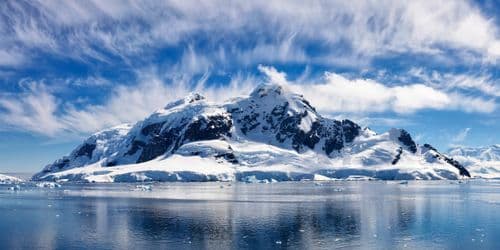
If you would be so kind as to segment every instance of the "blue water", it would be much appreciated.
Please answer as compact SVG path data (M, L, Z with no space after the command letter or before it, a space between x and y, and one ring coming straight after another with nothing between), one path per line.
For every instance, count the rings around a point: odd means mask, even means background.
M135 190L135 184L65 184L57 189L39 188L32 185L22 186L20 191L10 191L7 185L0 185L0 249L166 249L202 248L215 249L248 248L257 249L280 248L303 249L307 248L324 249L340 248L387 249L500 249L500 183L481 181L463 183L444 181L440 182L410 182L406 185L395 182L382 182L276 183L271 184L183 183L153 184L152 191Z

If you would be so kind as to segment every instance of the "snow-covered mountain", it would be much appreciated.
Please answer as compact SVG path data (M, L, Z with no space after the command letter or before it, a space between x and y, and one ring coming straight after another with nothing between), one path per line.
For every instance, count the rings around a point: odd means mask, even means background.
M447 154L458 160L465 166L469 169L473 177L490 178L500 178L500 144L496 144L498 145L494 145L483 147L457 147L451 148Z
M448 152L450 155L474 158L483 161L500 161L500 144L496 144L498 145L494 145L482 147L462 147L460 146L451 148Z
M105 182L142 181L213 181L217 180L274 181L340 178L370 178L390 180L397 179L457 179L470 173L456 161L440 153L428 144L418 145L413 141L409 133L401 129L394 129L382 134L378 134L349 120L336 120L323 117L300 95L291 92L281 85L259 85L249 96L230 100L221 104L211 103L199 94L191 94L185 98L169 104L134 125L122 125L95 134L87 139L70 154L45 167L42 171L33 176L33 180L60 180Z
M15 177L7 175L1 174L0 175L0 184L8 184L22 182L22 179Z

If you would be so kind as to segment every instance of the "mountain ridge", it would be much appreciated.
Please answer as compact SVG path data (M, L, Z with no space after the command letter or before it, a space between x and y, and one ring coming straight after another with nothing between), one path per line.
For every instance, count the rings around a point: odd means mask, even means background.
M460 163L441 153L428 144L418 146L405 129L393 129L380 135L349 120L336 120L324 117L301 95L291 92L284 86L276 84L260 84L246 97L234 98L221 104L207 101L202 95L195 93L166 105L135 125L121 125L92 135L67 156L55 161L33 176L33 180L114 181L172 181L244 180L252 178L262 181L326 178L344 179L353 177L383 179L454 179L471 175ZM187 161L197 166L186 166ZM204 165L207 169L196 167Z
M500 179L500 144L496 144L492 145L479 147L471 147L457 146L453 147L448 150L447 154L459 161L466 167L471 170L473 177L484 178L491 178Z
M22 182L23 180L17 177L12 176L3 174L0 174L0 184L9 184Z
M456 156L473 157L483 161L500 161L500 144L493 144L493 145L477 147L471 147L457 146L453 147L448 150L448 154Z

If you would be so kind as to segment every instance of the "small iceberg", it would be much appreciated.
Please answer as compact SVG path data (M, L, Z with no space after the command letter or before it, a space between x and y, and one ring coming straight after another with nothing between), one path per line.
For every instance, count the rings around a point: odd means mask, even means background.
M38 182L40 183L36 183L36 186L40 188L48 188L52 189L56 188L60 188L61 186L60 184L53 182Z
M263 180L258 179L255 175L250 175L252 176L247 176L242 179L242 181L246 182L247 183L269 183L270 181L266 179L261 179Z
M323 175L318 174L314 174L313 180L316 181L328 181L332 180L332 179Z
M152 186L150 185L136 185L135 189L133 190L140 191L152 191Z
M21 189L20 185L15 185L8 188L8 189L12 191L20 191Z

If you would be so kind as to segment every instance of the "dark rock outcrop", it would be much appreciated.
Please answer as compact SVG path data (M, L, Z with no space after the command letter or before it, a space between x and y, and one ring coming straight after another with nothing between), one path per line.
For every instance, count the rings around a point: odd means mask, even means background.
M392 165L396 165L399 161L401 159L401 155L403 152L403 150L400 146L397 150L397 154L393 160L392 163Z
M401 133L398 139L400 141L407 147L410 152L415 153L416 153L417 149L416 143L414 142L409 133L405 130L401 130Z
M447 156L440 153L433 147L429 144L425 144L422 146L428 150L432 150L433 152L433 157L439 159L441 159L445 161L449 164L453 166L459 170L459 174L462 176L471 177L471 176L468 170L461 164L456 160L455 160L452 158Z
M82 147L79 148L76 154L77 158L79 156L86 156L90 158L92 158L92 153L96 147L96 145L94 144L89 144L85 143Z
M142 150L136 163L146 162L167 153L172 153L185 143L190 142L223 138L225 136L231 137L230 131L232 126L232 122L231 117L219 115L214 115L205 117L201 116L191 121L187 119L183 120L178 126L165 128L165 122L148 125L141 129L141 134L145 137L140 139L134 139L131 144L130 149L126 154L128 155L132 155L136 154L138 150Z

